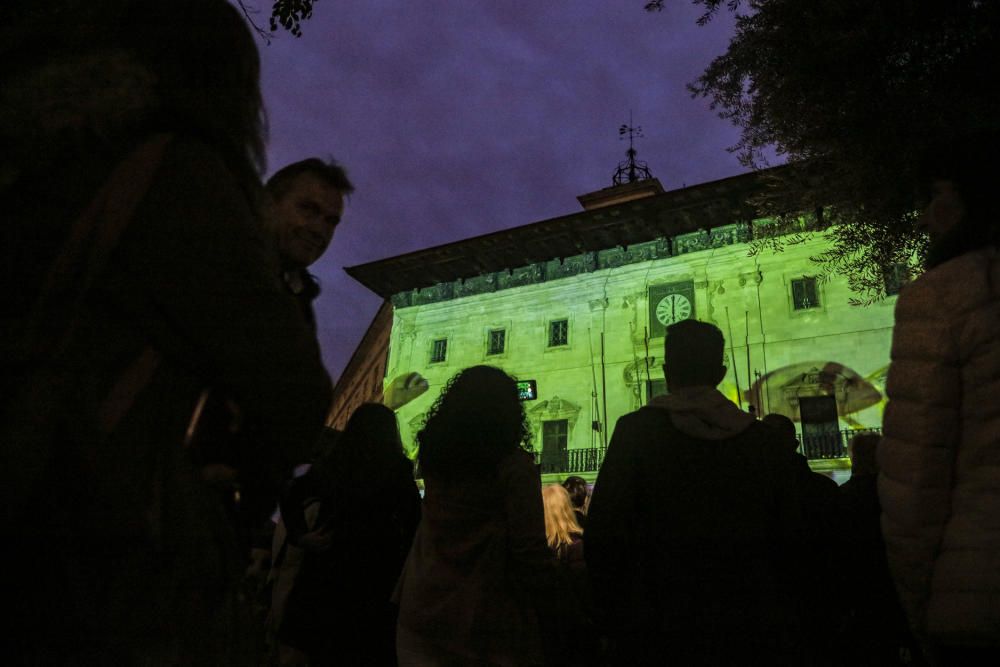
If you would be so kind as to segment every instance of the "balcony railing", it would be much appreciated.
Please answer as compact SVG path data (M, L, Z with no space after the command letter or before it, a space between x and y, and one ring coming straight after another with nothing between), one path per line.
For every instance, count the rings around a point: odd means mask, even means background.
M597 472L603 462L606 451L605 447L570 449L558 452L543 454L536 452L534 456L542 474ZM853 436L864 434L881 435L881 428L864 428L862 429L844 429L837 432L821 436L799 437L801 452L809 459L814 460L844 458L848 457L847 446Z
M811 460L844 458L848 456L847 446L853 436L865 434L881 435L881 428L864 428L862 429L844 429L837 432L819 436L799 436L800 446L799 451Z
M606 450L605 446L593 448L570 449L546 454L536 453L535 458L539 465L542 474L592 472L598 471L603 461Z

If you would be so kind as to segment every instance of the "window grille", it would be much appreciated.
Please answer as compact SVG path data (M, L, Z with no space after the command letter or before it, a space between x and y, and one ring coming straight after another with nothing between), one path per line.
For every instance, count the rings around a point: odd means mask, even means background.
M505 329L497 329L489 331L488 346L487 354L494 355L502 354L505 350L505 342L506 334Z
M799 279L795 279L791 281L793 306L794 310L803 310L807 309L818 308L820 304L816 278L812 277L804 277Z
M437 363L445 361L447 353L447 339L438 339L433 341L431 355L431 363Z
M568 320L564 319L550 322L549 329L549 334L548 347L554 347L568 344Z

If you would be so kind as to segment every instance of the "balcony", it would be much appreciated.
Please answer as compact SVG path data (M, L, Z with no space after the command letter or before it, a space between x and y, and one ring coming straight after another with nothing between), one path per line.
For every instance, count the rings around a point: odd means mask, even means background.
M597 472L602 464L606 450L605 446L593 448L570 449L544 454L535 452L535 459L542 474Z
M536 452L535 459L542 474L565 474L598 472L603 461L606 451L605 447L571 449L543 454ZM863 434L873 434L881 436L881 428L863 428L861 429L844 429L824 436L798 437L800 444L799 450L810 460L817 461L848 458L847 446L853 436Z
M847 447L851 439L857 435L872 434L881 436L882 428L863 428L861 429L845 429L825 435L817 436L797 436L800 443L799 451L810 460L843 459L848 457Z

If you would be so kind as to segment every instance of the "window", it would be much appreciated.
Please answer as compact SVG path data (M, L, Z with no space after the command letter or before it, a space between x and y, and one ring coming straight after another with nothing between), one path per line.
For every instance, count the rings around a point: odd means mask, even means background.
M909 267L904 263L894 263L884 271L884 280L885 292L887 296L898 295L903 285L909 282Z
M437 363L445 361L447 354L447 338L442 339L433 340L431 354L431 363Z
M489 331L487 346L487 355L496 355L501 354L505 351L506 333L505 329L495 329Z
M794 279L791 281L793 306L794 310L802 310L816 308L820 306L819 296L816 278L812 277L804 277L799 279Z
M549 325L549 332L548 347L564 346L568 344L568 320L564 319L551 321Z
M542 422L542 443L541 466L542 472L564 472L567 464L568 426L568 419L546 421Z

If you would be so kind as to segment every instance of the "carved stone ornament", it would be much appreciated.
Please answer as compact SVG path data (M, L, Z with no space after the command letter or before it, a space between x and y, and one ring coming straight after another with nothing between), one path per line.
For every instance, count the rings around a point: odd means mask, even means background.
M528 415L531 420L536 423L547 421L566 419L571 427L575 424L581 410L580 406L566 399L561 398L554 395L551 399L539 402L528 410Z

